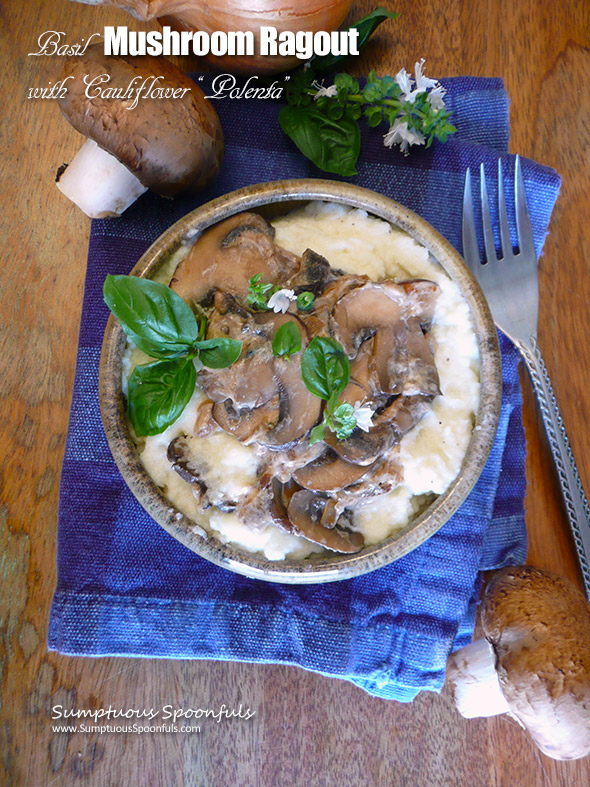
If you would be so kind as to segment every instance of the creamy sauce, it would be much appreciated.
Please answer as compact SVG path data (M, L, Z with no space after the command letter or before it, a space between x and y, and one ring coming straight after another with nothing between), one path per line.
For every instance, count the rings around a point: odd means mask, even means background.
M331 265L348 273L367 274L372 280L422 278L434 281L440 286L431 333L442 394L433 401L431 410L401 441L400 452L404 481L392 491L365 501L355 509L353 527L363 533L367 545L378 543L406 526L432 496L443 493L459 472L472 432L480 394L478 347L466 304L458 288L425 249L404 232L362 211L338 205L315 202L272 222L276 230L275 243L298 255L310 248L327 258ZM148 472L176 507L223 542L230 542L250 552L261 552L270 560L301 558L323 549L300 537L288 534L273 525L254 529L241 522L235 514L221 512L213 507L204 513L199 509L190 484L173 471L166 455L168 444L177 436L192 431L199 407L206 400L198 387L182 416L161 435L146 438L138 445L141 459ZM204 461L200 470L208 487L223 495L234 498L247 492L256 481L258 462L255 452L224 432L217 432L199 439L199 456ZM134 365L151 360L130 344L124 356L124 388ZM170 278L180 255L171 264L158 278L165 281Z

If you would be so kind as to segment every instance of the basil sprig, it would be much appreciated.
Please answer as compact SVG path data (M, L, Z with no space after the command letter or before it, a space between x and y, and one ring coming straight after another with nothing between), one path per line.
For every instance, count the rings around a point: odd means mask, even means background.
M128 336L143 352L160 361L137 366L130 376L128 386L128 414L137 436L159 435L180 416L194 392L196 381L195 357L206 367L217 369L231 366L241 355L242 342L227 337L204 339L206 332L206 318L201 309L196 316L186 303L174 292L163 284L136 277L107 275L103 289L104 300Z
M272 350L275 357L283 356L289 359L291 355L299 351L302 346L302 339L300 331L296 324L292 321L288 321L279 327L273 338L272 345Z
M311 393L326 401L323 422L313 428L310 434L311 445L323 440L326 427L335 432L338 439L344 439L350 435L357 424L352 405L338 402L339 396L348 384L350 377L350 363L340 343L333 339L325 337L314 337L302 356L301 371L303 382Z
M249 286L246 298L247 303L255 309L262 310L269 310L268 302L271 297L282 288L271 283L261 281L262 273L257 273L249 279ZM308 291L303 291L297 297L296 302L297 308L301 311L308 311L312 308L315 298L312 292Z
M311 160L321 170L347 177L357 174L356 166L361 146L361 128L358 122L364 117L370 127L375 128L385 122L389 124L389 131L384 135L383 144L389 147L399 144L404 153L411 144L423 144L428 148L435 139L443 143L457 130L450 122L451 113L445 108L440 90L434 103L429 96L430 85L412 92L411 100L404 91L398 79L389 75L379 78L373 70L369 74L366 84L361 88L358 80L346 73L337 73L329 87L319 83L328 72L333 72L345 55L328 55L313 59L292 73L286 89L287 105L280 110L279 123L283 131L291 138L302 154ZM395 19L398 15L380 7L350 27L359 31L358 44L360 50L383 21Z

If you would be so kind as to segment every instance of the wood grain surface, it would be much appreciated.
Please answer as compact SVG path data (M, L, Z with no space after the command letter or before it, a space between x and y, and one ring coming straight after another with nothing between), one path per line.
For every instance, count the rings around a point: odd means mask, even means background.
M466 721L455 712L449 695L423 694L410 706L373 698L347 683L284 666L185 661L68 658L46 651L47 620L54 586L58 488L73 380L90 222L54 189L53 171L79 147L78 135L65 124L52 100L27 100L27 88L46 84L50 58L27 57L43 30L65 31L72 42L101 30L105 23L145 27L122 12L58 0L0 2L0 30L3 59L1 102L2 181L0 221L2 236L0 351L2 579L2 783L13 785L198 785L219 787L249 785L503 785L590 785L590 759L559 763L542 756L508 718ZM541 262L540 339L586 488L590 490L590 336L586 329L590 287L590 50L590 7L587 2L535 0L431 0L427 3L393 0L382 3L403 16L381 33L357 66L359 74L373 67L386 74L425 56L429 75L503 76L511 97L512 150L557 168L564 180ZM528 385L525 380L528 451L527 523L530 537L530 562L580 580L550 458ZM252 720L202 724L201 734L51 734L50 707L56 704L78 708L210 707L222 704L248 706L257 713ZM356 17L377 3L357 0L352 11Z

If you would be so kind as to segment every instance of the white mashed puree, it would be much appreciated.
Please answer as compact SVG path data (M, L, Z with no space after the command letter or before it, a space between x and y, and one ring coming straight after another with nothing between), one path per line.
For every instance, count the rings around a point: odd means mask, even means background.
M367 545L379 542L406 526L423 504L426 496L443 493L459 472L471 435L480 392L478 347L469 316L469 310L458 289L427 251L404 232L362 211L339 205L315 202L272 222L276 230L277 244L299 255L308 247L327 258L331 265L348 273L362 273L375 280L390 278L399 281L420 277L434 281L440 286L431 333L442 395L435 398L430 411L400 442L400 455L404 481L390 493L371 498L355 509L354 528L362 532ZM203 395L198 388L182 416L161 435L146 438L140 456L147 471L179 510L224 542L230 542L252 552L261 552L269 559L300 558L323 550L320 546L271 526L254 531L241 522L235 514L224 513L213 507L204 515L197 507L190 485L173 470L166 454L169 443L176 437L192 430ZM223 431L199 439L199 453L203 460L202 475L207 487L234 499L256 482L257 458L254 451ZM124 372L126 378L135 365L149 360L138 349L130 347L125 355ZM177 263L177 257L169 271L169 279Z

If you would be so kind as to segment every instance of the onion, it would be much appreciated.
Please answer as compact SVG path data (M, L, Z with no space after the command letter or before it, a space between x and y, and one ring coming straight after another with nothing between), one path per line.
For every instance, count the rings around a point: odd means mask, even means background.
M254 31L258 51L258 34L260 26L273 26L279 31L334 31L342 24L354 0L81 0L96 5L112 5L126 10L139 20L146 21L156 18L163 24L177 30L213 32ZM302 63L295 57L256 56L208 56L204 58L220 68L225 68L244 73L279 73Z

